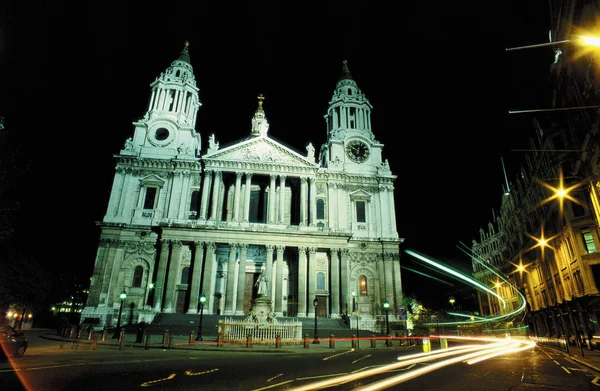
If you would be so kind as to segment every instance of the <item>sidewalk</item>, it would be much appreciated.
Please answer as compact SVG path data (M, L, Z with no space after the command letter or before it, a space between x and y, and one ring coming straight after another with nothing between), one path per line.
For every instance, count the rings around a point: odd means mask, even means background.
M556 352L560 353L574 361L591 369L599 373L600 375L600 351L596 350L592 350L585 348L581 349L580 347L570 346L569 348L569 352L565 352L565 351L554 347L542 345L537 345L544 349L552 350Z

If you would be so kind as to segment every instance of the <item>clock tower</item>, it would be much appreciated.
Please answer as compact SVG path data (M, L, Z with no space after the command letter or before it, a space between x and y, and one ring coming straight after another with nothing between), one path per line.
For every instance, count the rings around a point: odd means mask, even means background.
M350 72L347 61L344 61L341 75L338 81L325 116L328 140L321 150L321 165L334 170L337 169L345 171L370 173L374 174L382 164L382 157L381 150L383 146L375 138L371 128L371 114L372 106L364 94L358 87Z

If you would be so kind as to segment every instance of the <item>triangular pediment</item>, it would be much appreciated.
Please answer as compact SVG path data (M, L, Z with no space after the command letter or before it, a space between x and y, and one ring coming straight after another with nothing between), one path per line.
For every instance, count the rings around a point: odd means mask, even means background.
M204 154L203 159L209 161L238 161L247 163L276 164L282 164L298 166L313 167L318 165L313 161L308 158L273 140L265 136L263 137L255 137L205 155Z

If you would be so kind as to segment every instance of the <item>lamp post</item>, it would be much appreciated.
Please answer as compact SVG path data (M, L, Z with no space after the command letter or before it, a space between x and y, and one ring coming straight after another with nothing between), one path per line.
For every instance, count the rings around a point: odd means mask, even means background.
M197 341L203 341L202 334L203 312L203 310L204 304L206 300L206 298L203 292L199 298L200 304L200 317L197 331L197 335L195 339Z
M356 314L356 327L357 345L357 349L359 346L359 313L357 304L355 307L356 300L356 291L354 290L352 291L353 303L353 310Z
M154 283L150 282L148 285L148 293L147 304L150 308L151 307L154 305L154 287L155 287Z
M453 310L454 309L454 305L455 301L456 301L454 297L450 297L449 301L452 306Z
M115 339L119 338L121 321L121 317L123 308L124 302L127 296L127 291L123 290L120 295L120 305L117 323L114 334L113 334L112 338Z
M316 296L313 302L313 304L315 315L314 331L314 335L313 344L319 344L320 342L318 336L317 312L318 306L318 300Z
M389 303L386 299L383 303L383 308L385 309L386 313L386 335L390 335L389 320Z

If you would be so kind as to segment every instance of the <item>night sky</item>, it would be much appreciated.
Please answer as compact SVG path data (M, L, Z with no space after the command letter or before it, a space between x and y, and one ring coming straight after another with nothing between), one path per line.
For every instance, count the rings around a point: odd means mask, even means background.
M506 48L548 42L548 14L545 1L511 1L499 2L388 2L384 5L366 4L375 2L254 2L204 1L151 4L145 1L121 1L117 7L84 3L3 1L0 5L0 112L19 162L28 168L12 195L22 202L11 243L34 256L49 270L67 271L85 281L91 275L100 231L96 224L105 214L114 172L114 156L133 133L133 123L144 116L150 96L149 84L177 58L187 40L202 104L195 128L201 133L204 150L210 133L224 147L248 135L258 93L263 95L270 136L303 154L309 141L318 149L326 140L324 116L345 59L356 82L373 106L372 129L395 175L398 232L405 241L401 248L410 248L468 270L471 262L457 247L460 241L469 245L492 217L492 210L500 205L504 180L502 158L510 180L522 162L529 137L533 136L533 114L511 115L507 111L548 107L551 95L545 86L553 55L551 47L506 52ZM403 271L404 292L425 298L435 294L435 285L407 270ZM413 269L422 269L419 262L404 254L402 264Z

